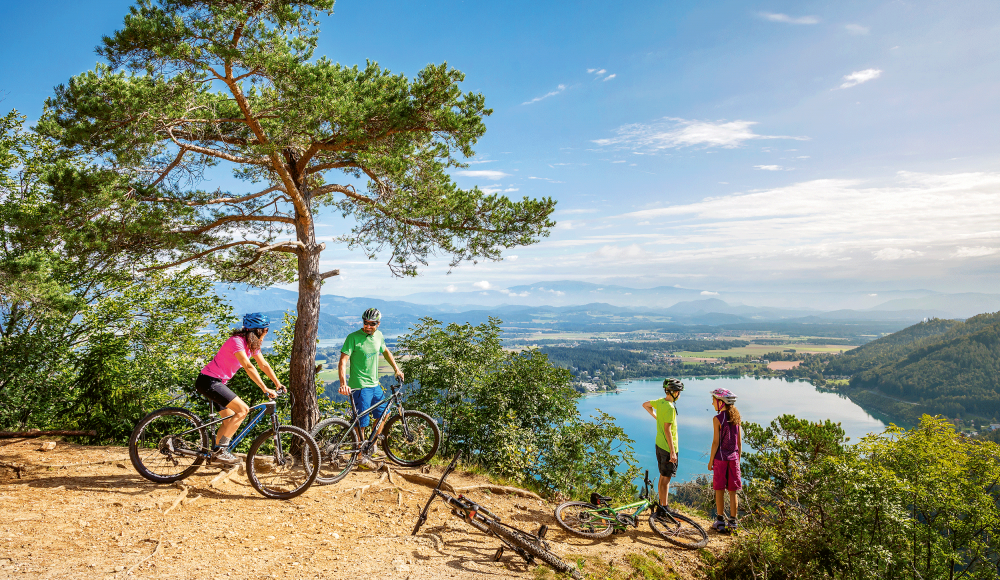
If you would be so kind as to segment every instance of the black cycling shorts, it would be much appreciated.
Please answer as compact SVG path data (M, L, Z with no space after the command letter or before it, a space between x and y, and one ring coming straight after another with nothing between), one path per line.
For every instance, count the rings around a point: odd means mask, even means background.
M217 411L227 407L232 401L238 397L221 379L200 373L196 380L195 385L196 391L216 406Z
M672 478L676 474L678 463L674 463L670 461L670 452L659 447L660 446L656 446L656 456L659 472L662 477Z

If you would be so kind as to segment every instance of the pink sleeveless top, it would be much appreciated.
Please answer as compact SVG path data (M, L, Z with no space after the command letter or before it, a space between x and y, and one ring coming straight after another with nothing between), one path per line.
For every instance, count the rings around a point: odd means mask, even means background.
M230 379L239 371L242 366L239 361L235 356L236 352L243 351L249 358L260 352L251 353L248 348L244 339L238 336L231 336L222 346L214 357L201 371L201 373L221 380L225 383Z

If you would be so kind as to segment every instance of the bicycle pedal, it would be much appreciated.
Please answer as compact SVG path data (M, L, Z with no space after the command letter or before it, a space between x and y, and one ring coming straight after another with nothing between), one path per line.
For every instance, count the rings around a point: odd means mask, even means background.
M543 524L544 525L541 525L536 534L536 536L540 539L544 539L546 534L548 530L548 526Z
M495 562L499 562L504 552L504 547L500 546L497 550L493 557L493 561Z

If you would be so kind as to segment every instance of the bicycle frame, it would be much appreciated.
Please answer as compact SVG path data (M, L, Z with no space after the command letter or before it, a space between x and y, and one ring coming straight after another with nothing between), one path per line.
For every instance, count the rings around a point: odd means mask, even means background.
M400 396L401 392L397 389L398 385L389 384L392 393L389 397L378 402L362 412L359 413L355 404L353 396L349 396L352 412L354 418L350 425L349 430L357 428L360 429L360 422L362 418L369 415L378 407L384 404L386 405L386 412L383 413L376 423L372 425L371 433L367 439L362 442L362 447L369 446L373 443L382 426L391 416L392 407L395 406L398 413L402 418L403 431L406 438L410 436Z
M247 422L243 427L230 441L230 447L235 448L247 435L254 426L266 415L271 416L272 428L274 435L276 450L275 456L279 462L283 462L283 457L280 439L278 435L278 420L276 412L276 401L267 401L249 408L250 413L256 409L261 410ZM203 424L199 427L193 428L174 435L180 436L204 428L210 427L225 421L229 417L220 417L219 419ZM196 454L209 459L212 455L210 448Z
M644 477L644 490L639 501L617 507L603 506L599 506L593 510L585 510L586 513L594 517L611 523L617 532L627 528L627 524L619 519L619 514L635 509L635 511L628 516L632 520L628 523L636 528L638 525L638 516L647 509L659 503L650 498L652 484L649 479L647 470ZM676 523L668 513L667 515L670 520Z
M420 514L416 525L411 535L415 535L426 521L429 508L436 498L440 498L453 508L451 513L483 533L497 538L507 547L513 550L527 561L531 562L533 558L518 547L511 544L490 530L486 523L497 524L523 534L526 533L501 521L501 518L483 506L461 495L454 497L440 489L446 479L455 468L462 454L459 451L446 469ZM543 525L541 531L536 536L539 540L544 537L547 526Z

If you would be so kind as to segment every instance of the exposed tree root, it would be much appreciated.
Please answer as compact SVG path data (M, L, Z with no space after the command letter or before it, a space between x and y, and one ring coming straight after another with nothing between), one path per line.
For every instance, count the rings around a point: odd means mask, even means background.
M134 570L150 559L157 555L160 550L162 543L162 537L157 540L157 544L153 552L148 556L130 568L126 571L125 576L131 575ZM187 490L185 489L184 493L186 494Z
M176 497L172 505L163 512L163 515L167 515L170 511L177 507L188 494L190 489L189 487L181 485L182 492Z
M432 487L437 487L440 478L425 475L417 473L396 472L396 474L411 482ZM446 481L440 488L444 490L453 493L457 493L454 487Z
M540 496L530 491L519 488L508 486L503 486L491 484L483 484L481 485L466 486L454 488L455 492L464 492L478 490L488 490L494 493L513 494L521 497L525 497L534 499L543 500Z
M221 490L221 485L225 482L240 469L241 464L237 464L227 471L221 473L214 478L209 484L210 487L214 487Z

